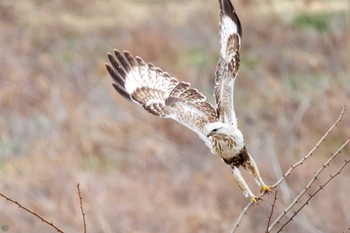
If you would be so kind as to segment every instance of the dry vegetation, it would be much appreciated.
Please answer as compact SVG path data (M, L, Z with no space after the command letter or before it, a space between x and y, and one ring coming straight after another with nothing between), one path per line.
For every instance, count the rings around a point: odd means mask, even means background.
M120 0L90 1L76 0L45 1L41 0L21 1L2 0L0 7L0 192L9 196L53 222L66 232L83 232L83 227L76 186L80 183L88 232L228 232L236 218L247 202L232 179L229 168L218 158L213 156L196 135L171 121L159 119L123 99L113 89L104 67L107 52L115 48L128 50L161 67L180 79L191 81L195 87L211 97L215 66L218 59L218 1L132 1ZM262 174L267 183L274 183L283 171L306 154L335 120L343 104L350 104L350 2L345 0L321 1L305 0L296 5L275 4L274 1L234 1L243 25L242 65L236 85L236 101L239 123L249 150L259 165ZM283 232L343 232L350 223L350 171L347 167L340 178L332 183L306 207L295 221ZM346 113L339 127L330 135L303 169L297 170L280 188L278 203L287 203L318 168L350 135L350 114ZM0 202L0 226L7 225L10 232L55 232L51 227L3 199ZM264 232L273 195L265 196L263 202L248 213L240 227L240 232ZM335 163L339 165L350 152L348 146Z

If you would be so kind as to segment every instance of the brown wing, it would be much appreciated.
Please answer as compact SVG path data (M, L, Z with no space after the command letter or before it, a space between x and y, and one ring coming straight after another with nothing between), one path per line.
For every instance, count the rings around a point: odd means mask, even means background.
M202 139L206 140L205 126L211 122L217 121L217 113L213 106L205 101L206 97L196 89L192 88L188 82L181 82L171 76L167 73L149 63L148 65L139 57L134 58L129 52L124 51L123 54L115 49L115 58L112 54L108 54L110 64L106 64L106 68L114 81L113 85L116 90L125 98L141 105L149 112L157 116L174 119L199 134Z
M231 123L237 128L237 121L234 109L234 100L233 96L234 92L234 82L239 70L240 59L239 52L241 44L241 39L242 31L239 19L235 12L230 0L220 0L220 58L217 67L216 74L214 95L216 100L218 114L221 121Z

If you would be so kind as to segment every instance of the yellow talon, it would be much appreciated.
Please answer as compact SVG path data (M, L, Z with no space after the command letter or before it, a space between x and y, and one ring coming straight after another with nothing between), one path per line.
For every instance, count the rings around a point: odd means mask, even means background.
M271 186L265 186L265 185L260 188L260 193L263 193L268 192L266 193L271 192L272 192L272 190Z
M259 198L255 196L253 197L251 197L251 202L255 204L257 204L257 202Z

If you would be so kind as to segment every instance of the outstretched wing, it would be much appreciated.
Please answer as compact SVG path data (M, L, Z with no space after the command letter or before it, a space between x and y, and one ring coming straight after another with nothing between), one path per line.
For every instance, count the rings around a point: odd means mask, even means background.
M181 82L171 76L167 73L149 63L147 64L139 57L134 58L129 52L125 51L122 53L114 49L115 56L108 54L111 65L106 64L107 70L114 81L113 85L116 90L125 98L141 105L149 112L157 116L174 119L194 131L207 143L205 126L211 122L217 121L217 113L213 106L205 101L206 97L196 89L190 87L190 83L186 82Z
M221 121L231 123L237 128L237 121L234 109L234 100L233 96L234 92L234 82L239 70L240 59L239 52L241 44L242 31L239 19L235 12L230 0L219 0L220 4L220 58L217 67L216 74L214 95L216 100L218 114Z

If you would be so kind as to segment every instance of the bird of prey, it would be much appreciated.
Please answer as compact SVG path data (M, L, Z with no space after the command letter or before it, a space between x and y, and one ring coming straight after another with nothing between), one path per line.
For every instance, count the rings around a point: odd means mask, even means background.
M216 101L216 107L206 101L206 97L196 89L191 87L190 83L178 80L154 65L145 62L138 56L134 57L127 51L120 52L114 49L114 56L108 52L110 64L106 64L107 71L114 81L113 85L116 91L126 99L143 106L149 112L160 117L173 119L197 133L214 154L220 156L224 162L230 166L235 180L245 196L250 197L252 202L256 203L258 198L252 192L239 171L240 166L251 172L260 188L260 192L268 192L272 189L264 183L259 173L258 167L246 148L242 133L237 126L237 120L234 109L234 83L239 70L240 60L240 51L242 36L241 24L230 0L219 0L220 8L220 56L216 71L214 96Z

